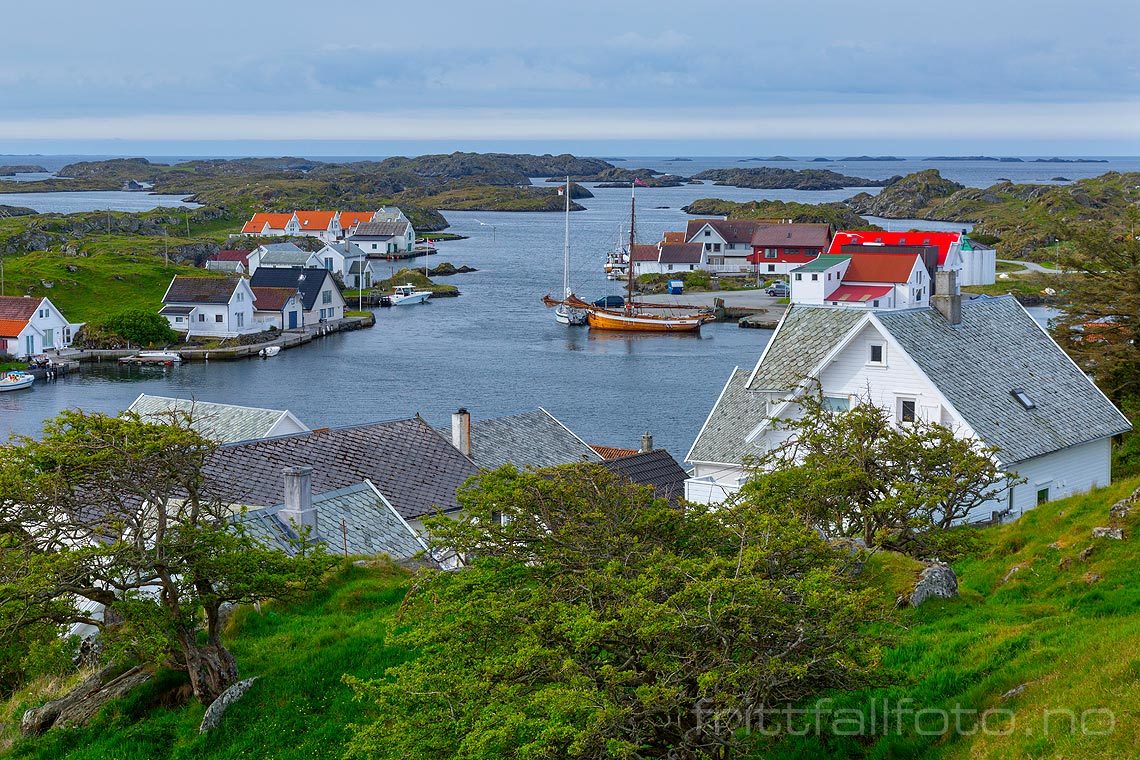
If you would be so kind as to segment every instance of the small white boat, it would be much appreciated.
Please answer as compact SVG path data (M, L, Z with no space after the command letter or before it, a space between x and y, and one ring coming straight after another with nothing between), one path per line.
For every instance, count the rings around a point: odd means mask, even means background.
M395 306L424 303L431 297L431 291L420 291L416 290L414 285L409 284L395 286L394 292L390 297L391 305Z
M136 356L143 361L149 361L161 363L172 362L177 363L183 361L179 353L170 351L140 351Z
M259 355L264 358L270 358L275 356L279 354L281 350L281 346L269 346L264 348L259 351Z
M0 378L0 391L12 391L31 387L35 380L35 376L21 371L11 371L3 374Z

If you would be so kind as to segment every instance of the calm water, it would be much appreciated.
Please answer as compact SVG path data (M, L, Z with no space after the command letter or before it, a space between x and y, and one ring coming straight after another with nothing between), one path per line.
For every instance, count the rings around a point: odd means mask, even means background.
M445 261L479 268L478 272L445 279L464 291L460 298L435 300L423 306L379 310L375 328L328 338L268 360L186 365L168 371L88 364L83 373L25 391L0 394L0 433L36 434L45 419L70 406L117 413L142 392L289 409L314 428L421 414L431 423L445 426L456 407L466 406L479 418L513 413L544 406L590 442L635 447L644 430L680 458L687 451L732 368L754 364L771 332L741 329L732 324L708 324L699 336L614 336L557 325L538 299L561 288L562 214L446 212L452 231L470 238L441 244L430 265ZM619 289L599 274L606 253L628 222L628 190L594 189L596 197L580 201L588 210L571 215L575 290L594 297ZM713 196L732 200L775 199L820 202L839 200L856 192L763 191L705 185L639 190L638 239L657 240L666 229L683 229L687 217L679 208L697 198ZM1075 177L1128 167L1114 165L1027 165L1035 170ZM875 178L874 169L896 174L899 164L860 163L851 173ZM991 164L977 170L1008 177L1019 164ZM701 163L677 162L675 172L699 172ZM132 199L155 199L140 193L122 193ZM639 158L636 165L654 165Z

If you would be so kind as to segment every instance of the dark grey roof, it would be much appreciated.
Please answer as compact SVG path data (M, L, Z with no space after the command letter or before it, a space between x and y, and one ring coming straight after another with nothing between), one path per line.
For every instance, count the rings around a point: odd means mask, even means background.
M472 461L462 455L443 437L418 417L408 419L314 431L222 446L212 453L204 468L210 494L227 502L257 506L275 505L281 500L282 468L289 466L313 466L313 491L331 491L369 480L382 492L401 516L410 519L437 512L458 510L456 492L465 480L478 472Z
M1128 421L1011 296L963 301L961 326L953 327L933 309L876 312L875 316L938 388L981 439L1000 448L999 459L1008 464L1130 430ZM1010 394L1013 389L1023 390L1037 406L1027 410Z
M404 221L378 221L374 222L368 222L360 224L352 238L360 238L364 239L377 238L388 238L405 235L408 228L408 223Z
M286 410L275 410L144 394L140 394L127 410L145 419L169 422L173 414L184 414L189 416L191 427L205 438L220 443L228 443L260 438L269 434L278 423L287 418L292 420L303 429L303 425Z
M606 461L603 466L623 478L637 484L653 486L656 496L676 501L684 496L684 483L689 476L666 449L656 449L651 451L638 453Z
M282 287L295 288L302 293L303 308L308 311L315 307L325 284L326 278L330 278L333 287L339 288L329 272L321 268L302 268L298 267L284 268L266 268L258 267L250 280L251 287Z
M176 275L173 279L163 299L163 304L180 303L202 303L223 304L228 303L241 278L233 277L200 277Z
M343 552L346 542L348 554L373 555L383 553L395 559L408 559L426 549L415 533L369 481L357 485L315 495L311 501L317 517L315 538L327 544L333 552ZM291 554L296 550L297 533L291 523L280 514L283 504L246 511L236 519L247 531L268 545Z
M686 458L690 461L729 464L742 463L750 452L745 443L745 437L768 417L767 402L763 394L749 391L747 385L750 374L749 370L734 370Z
M863 310L844 308L816 308L800 305L792 305L772 337L748 387L750 390L783 392L788 390L807 377L836 345L867 312Z
M187 315L194 311L196 307L192 306L164 306L158 313L165 316L168 315Z
M530 412L472 422L472 458L481 469L495 469L509 463L521 468L530 467L538 468L584 462L602 462L602 457L547 411L540 408Z

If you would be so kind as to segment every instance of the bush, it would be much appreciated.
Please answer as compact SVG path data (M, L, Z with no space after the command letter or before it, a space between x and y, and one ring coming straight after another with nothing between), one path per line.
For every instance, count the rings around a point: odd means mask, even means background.
M106 320L100 327L105 331L114 334L134 344L150 346L170 344L178 339L178 335L170 326L166 318L157 313L140 310L128 310Z

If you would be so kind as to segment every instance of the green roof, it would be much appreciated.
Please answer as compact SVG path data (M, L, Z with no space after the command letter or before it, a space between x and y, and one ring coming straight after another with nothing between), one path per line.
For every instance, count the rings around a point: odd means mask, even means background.
M814 260L799 267L791 271L800 272L819 272L824 271L842 262L850 259L852 255L846 254L822 254Z

